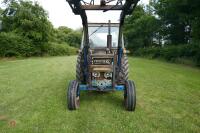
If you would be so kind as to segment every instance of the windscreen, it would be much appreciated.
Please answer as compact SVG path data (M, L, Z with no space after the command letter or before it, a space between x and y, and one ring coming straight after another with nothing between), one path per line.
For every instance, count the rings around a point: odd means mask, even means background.
M107 39L108 31L108 27L104 27L100 25L101 26L95 27L91 27L87 28L89 29L89 43L91 48L102 48L107 47ZM112 43L112 47L117 47L118 45L118 41L119 27L111 27Z

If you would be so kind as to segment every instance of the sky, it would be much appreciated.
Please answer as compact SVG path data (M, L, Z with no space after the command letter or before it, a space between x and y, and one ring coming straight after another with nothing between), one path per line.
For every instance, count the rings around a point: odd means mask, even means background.
M67 0L31 0L34 1L38 1L43 8L47 11L49 15L49 19L56 28L60 26L66 26L73 29L77 29L81 27L82 27L81 19L79 15L74 15L70 7L66 1ZM88 22L106 22L109 20L111 20L111 22L118 22L120 14L120 12L118 11L109 11L104 13L102 12L88 11L87 13L86 11L88 18ZM140 0L140 3L147 4L148 4L149 0ZM0 1L4 1L2 0L0 0Z

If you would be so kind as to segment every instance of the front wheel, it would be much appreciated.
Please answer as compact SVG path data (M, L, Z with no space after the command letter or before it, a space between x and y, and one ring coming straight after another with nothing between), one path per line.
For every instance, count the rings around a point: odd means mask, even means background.
M130 111L134 111L136 106L136 94L135 85L133 81L129 80L127 81L126 81L124 93L124 101L126 110Z
M80 104L79 93L79 85L78 81L74 80L72 81L70 81L68 88L67 96L68 108L70 110L77 110L75 109L79 108Z

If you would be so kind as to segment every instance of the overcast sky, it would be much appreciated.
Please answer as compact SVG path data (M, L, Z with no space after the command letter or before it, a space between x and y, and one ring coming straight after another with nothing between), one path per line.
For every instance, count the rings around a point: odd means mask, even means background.
M34 1L38 1L44 8L49 14L49 19L52 23L55 26L53 27L66 26L75 29L82 27L80 16L74 15L71 10L71 9L66 1L67 0L31 0ZM97 13L93 11L88 11L87 13L89 22L106 22L109 20L111 20L113 22L118 22L120 13L119 11L110 11L105 13L101 12ZM150 1L148 0L140 0L140 3L146 4ZM2 0L0 0L0 1L4 1Z

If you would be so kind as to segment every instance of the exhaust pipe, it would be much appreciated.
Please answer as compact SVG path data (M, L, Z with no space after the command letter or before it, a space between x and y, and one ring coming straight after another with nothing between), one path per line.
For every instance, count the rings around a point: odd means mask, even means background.
M110 52L111 50L112 45L112 41L111 28L111 21L109 19L108 24L108 29L107 42L107 47Z

